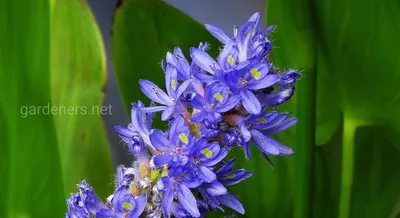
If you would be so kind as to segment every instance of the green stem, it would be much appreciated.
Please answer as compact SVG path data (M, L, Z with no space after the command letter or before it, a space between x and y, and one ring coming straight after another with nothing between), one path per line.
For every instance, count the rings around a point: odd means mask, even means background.
M351 195L353 179L354 163L354 155L355 135L357 126L357 123L345 116L343 121L344 123L342 147L342 164L341 187L340 195L339 212L339 218L350 218L351 200Z

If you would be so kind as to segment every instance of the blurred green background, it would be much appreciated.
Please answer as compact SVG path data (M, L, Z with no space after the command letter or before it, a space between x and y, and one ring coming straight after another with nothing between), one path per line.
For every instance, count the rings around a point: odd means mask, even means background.
M300 69L303 75L292 101L281 106L275 110L293 112L299 119L298 125L276 137L296 151L294 156L273 158L276 168L271 168L260 154L255 154L250 162L245 161L241 151L237 151L238 166L254 171L255 175L242 184L234 186L232 191L239 196L246 210L245 217L310 218L396 218L400 216L400 2L393 0L270 0L259 11L265 11L267 24L276 24L277 28L271 36L274 47L271 57L275 65L282 70L293 68ZM66 198L76 190L76 183L86 178L103 199L113 191L114 164L119 160L113 160L102 117L111 113L111 107L103 106L106 77L106 59L111 59L122 101L128 115L131 102L144 99L137 84L139 78L151 79L161 86L164 82L159 62L175 46L180 46L185 51L201 42L208 41L212 46L211 53L216 54L220 45L205 30L201 24L163 1L151 0L132 0L118 1L111 27L111 57L106 56L103 38L92 12L85 0L1 0L0 7L0 218L63 217L66 210ZM219 212L205 217L223 217ZM160 128L166 125L158 122ZM229 210L225 215L233 214Z

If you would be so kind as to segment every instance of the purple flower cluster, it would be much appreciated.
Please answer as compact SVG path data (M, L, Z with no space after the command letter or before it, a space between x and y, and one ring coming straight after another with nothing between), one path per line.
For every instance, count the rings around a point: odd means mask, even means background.
M165 91L150 81L146 80L139 80L141 90L153 102L147 107L141 102L132 105L131 120L127 127L116 126L115 130L128 145L131 153L137 158L131 167L118 166L115 181L115 192L104 203L96 197L92 188L84 180L78 187L80 191L72 195L68 202L68 210L67 217L151 217L202 217L206 212L218 209L223 210L224 205L244 215L245 210L236 196L229 192L226 187L239 183L250 177L252 173L244 169L234 169L235 159L227 160L227 155L232 148L239 147L243 149L247 159L250 159L250 144L252 143L261 151L268 162L273 164L267 155L283 156L292 155L294 151L270 136L276 133L282 132L296 123L297 119L293 117L288 117L288 113L279 113L270 109L289 100L294 92L294 85L300 74L295 69L280 73L267 57L273 46L267 36L275 27L271 26L258 30L260 15L256 12L244 25L234 29L234 36L230 37L221 29L212 25L206 25L207 30L224 45L216 60L207 53L207 43L200 43L199 47L190 49L191 64L185 57L180 48L176 47L172 53L168 52L162 66L165 73ZM169 122L169 128L166 132L152 128L153 113L162 111L161 120Z

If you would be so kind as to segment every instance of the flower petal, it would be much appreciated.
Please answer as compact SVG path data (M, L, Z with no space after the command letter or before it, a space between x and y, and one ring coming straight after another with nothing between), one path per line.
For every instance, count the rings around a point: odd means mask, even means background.
M179 98L182 94L189 86L192 82L194 80L190 79L188 80L187 80L181 84L179 86L176 94L176 98Z
M200 217L200 213L197 207L196 200L193 194L190 190L190 189L185 186L186 185L178 184L176 187L176 192L180 203L185 209L185 210L193 216L196 217Z
M203 163L201 163L205 166L213 166L222 161L227 155L229 151L227 148L221 148L218 154L214 159L207 161L206 161Z
M161 116L161 119L164 121L168 119L174 112L176 107L174 106L176 105L174 105L166 107Z
M236 64L237 60L237 48L233 45L235 45L235 42L233 40L229 40L226 44L218 57L218 62L220 66L223 70L227 71L232 68Z
M202 122L207 116L208 113L205 111L202 111L198 112L192 116L190 120L193 122L198 123Z
M156 106L152 107L148 107L140 108L141 111L145 113L151 113L161 111L166 109L168 107L166 106Z
M177 73L177 69L173 66L170 64L168 64L166 68L165 75L165 79L167 92L169 97L175 99L176 97L176 91L178 87Z
M246 128L245 124L241 124L240 126L240 130L243 137L245 141L246 142L250 141L251 137L251 134L247 127Z
M297 118L293 117L291 117L276 125L272 127L262 131L264 134L269 135L275 134L280 132L284 131L297 123Z
M153 157L153 161L155 166L159 167L170 163L173 160L174 156L175 155L164 154L166 155L157 155Z
M166 217L169 217L170 212L174 197L174 190L172 188L168 188L165 192L163 198L162 204L162 208L163 212Z
M199 49L195 48L191 48L190 51L190 55L192 59L199 67L208 72L212 74L214 74L218 69L219 71L219 66L213 58L207 53Z
M244 214L245 212L245 211L242 205L238 199L233 195L229 193L228 194L219 196L216 196L216 197L220 203L228 207L229 207L234 210L241 214Z
M142 91L145 95L153 101L154 101L161 104L168 105L172 104L172 102L169 96L161 89L156 85L150 81L141 79L140 81L139 79L139 84Z
M218 179L220 182L226 186L230 186L239 183L252 176L253 173L250 172L243 169L239 169L239 170L232 171L222 176L222 179L219 175Z
M204 104L204 100L202 96L198 94L196 94L191 101L191 105L195 108L201 110L203 109Z
M278 145L276 140L272 140L271 138L267 137L263 134L260 132L256 130L251 130L252 136L252 138L257 147L264 153L267 154L278 155L280 154L279 145Z
M171 126L170 127L169 136L171 140L171 136L174 136L177 131L181 128L185 126L185 121L183 115L176 115L174 119Z
M217 105L216 107L216 111L219 112L226 112L230 110L236 106L240 101L240 96L238 95L234 95L233 97L232 95L224 105Z
M249 81L249 84L247 86L248 89L255 90L266 88L271 86L275 84L275 83L279 81L279 76L275 74L271 74L267 75L262 79L259 81L254 80L250 83Z
M235 163L235 159L232 159L230 160L217 171L217 175L224 174L227 172L231 171Z
M204 181L209 183L210 182L216 179L216 176L214 172L208 168L204 166L200 166L199 168L199 172L201 177Z
M143 212L146 206L147 202L147 194L142 194L135 199L136 203L136 207L135 208L129 215L130 218L139 218L140 216Z
M262 102L268 106L277 106L285 102L286 102L293 96L294 92L294 87L292 86L288 86L282 88L278 91L274 93L268 94L261 98L260 98Z
M261 105L259 101L255 95L249 90L243 89L245 90L240 91L240 94L243 106L249 113L253 114L257 114L261 112Z
M245 158L248 160L250 160L251 156L249 143L247 142L245 142L245 144L243 146L245 153Z
M205 24L206 29L210 32L210 34L220 41L221 43L226 44L230 39L230 37L221 29L220 28L210 24Z
M102 209L96 213L95 216L97 218L120 218L120 215L113 211L114 210L106 209Z
M227 193L227 189L222 184L216 180L214 180L214 181L210 183L210 187L208 187L206 191L207 191L207 193L213 196L223 195Z
M255 23L255 28L257 28L260 20L260 13L258 12L254 13L248 20L248 22L255 22L256 24Z
M243 61L247 59L248 52L250 41L255 34L256 32L255 28L257 23L249 21L244 24L238 29L237 38L237 44L239 52L239 62Z
M175 47L173 53L176 58L177 59L181 69L179 70L183 73L185 73L186 77L188 77L189 79L190 74L189 76L190 69L190 65L185 56L180 48L181 47ZM178 72L179 74L179 71Z
M149 137L152 145L158 150L161 151L173 151L174 149L175 148L171 146L168 139L166 137L163 132L157 129L153 129Z

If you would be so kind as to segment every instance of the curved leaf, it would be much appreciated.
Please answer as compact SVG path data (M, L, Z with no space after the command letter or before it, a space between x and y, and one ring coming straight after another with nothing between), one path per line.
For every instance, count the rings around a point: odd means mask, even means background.
M307 1L306 6L308 10L298 7L300 0L293 0L288 3L273 1L268 8L270 23L278 23L278 33L283 39L276 44L283 43L287 45L281 49L276 49L273 58L274 62L282 63L281 67L293 66L292 63L305 64L304 57L311 54L290 53L297 48L298 40L309 40L301 37L305 27L297 24L310 14L315 18L308 23L316 34L314 44L318 46L316 67L318 74L316 96L317 96L316 127L315 139L317 145L328 144L332 141L336 141L335 147L342 145L342 169L336 160L321 162L321 157L329 155L331 151L319 148L316 156L318 164L325 164L326 168L316 165L316 181L318 189L323 189L336 184L341 184L341 194L337 188L328 198L317 193L314 208L336 207L333 213L324 211L323 215L329 214L333 217L388 217L399 200L396 194L390 196L390 191L397 193L397 189L391 184L398 179L395 175L378 179L374 177L388 170L383 165L396 164L395 159L391 158L389 154L379 151L378 146L391 145L384 150L390 150L394 148L392 144L382 137L371 138L371 134L359 133L359 127L368 125L372 128L379 128L383 126L398 130L400 126L400 117L397 113L400 109L400 96L397 83L400 79L398 59L398 53L400 46L395 42L400 36L400 10L398 3L394 1L381 2L377 0L365 1L328 0L318 1ZM397 132L387 135L391 141L397 141L400 136ZM373 206L367 199L382 199ZM360 184L367 176L370 187ZM371 171L367 170L371 164L371 157L376 163ZM391 190L387 189L371 188L375 186L390 186ZM377 150L373 155L368 157L370 150ZM363 135L364 141L358 139L359 134ZM337 141L335 137L341 137L341 142ZM318 174L324 174L326 179L322 178ZM335 136L334 133L339 131L341 134ZM296 137L301 137L298 131ZM302 85L300 80L298 87ZM370 205L366 211L366 205ZM298 105L300 100L297 96ZM343 128L339 129L341 123Z
M114 19L112 42L112 51L113 63L119 85L122 98L128 112L130 112L132 102L139 100L147 102L147 97L141 93L138 84L139 79L147 79L156 83L159 87L164 88L164 74L161 68L161 60L164 59L168 51L172 52L175 46L180 46L187 58L190 58L188 52L190 47L197 47L200 42L209 42L213 48L218 48L219 44L205 29L202 25L176 9L161 1L150 0L125 0L117 9Z
M54 124L53 116L44 112L43 107L51 104L50 87L50 2L46 0L32 1L28 0L20 0L16 1L0 1L0 140L0 217L62 217L66 209L65 198L63 191L60 161Z
M96 189L96 193L100 196L105 197L112 191L112 182L110 177L113 172L113 166L102 119L102 115L112 115L112 106L102 106L104 94L101 89L105 83L106 77L105 54L104 48L99 30L91 11L85 1L77 0L56 0L53 7L51 37L51 73L52 98L53 104L59 108L55 113L55 120L58 143L61 155L63 177L66 194L78 191L75 185L85 178Z

